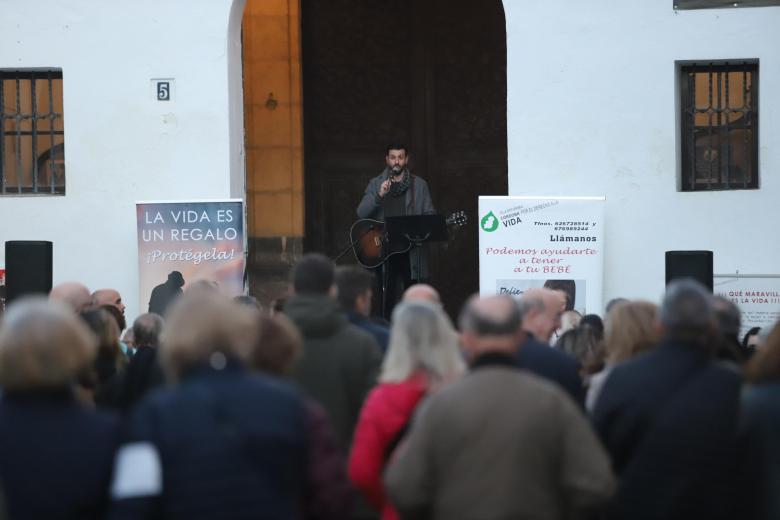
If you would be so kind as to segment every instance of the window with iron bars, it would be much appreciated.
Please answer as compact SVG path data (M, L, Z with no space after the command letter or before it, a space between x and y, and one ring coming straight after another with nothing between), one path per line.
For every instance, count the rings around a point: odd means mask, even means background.
M0 69L0 195L41 194L65 194L64 132L63 117L63 82L61 69Z
M732 60L717 62L701 62L680 64L681 138L681 191L692 191L754 189L759 187L758 176L758 60Z

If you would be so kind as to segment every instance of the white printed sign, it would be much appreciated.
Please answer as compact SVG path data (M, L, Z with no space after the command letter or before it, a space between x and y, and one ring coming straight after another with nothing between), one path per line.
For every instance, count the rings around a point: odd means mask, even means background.
M568 296L567 309L573 309L583 313L602 313L602 303L604 232L604 197L511 197L480 196L479 201L480 294L507 294L518 297L529 288L542 287L563 290Z
M763 276L757 275L739 276L715 275L714 293L727 298L737 304L742 312L742 328L740 334L740 340L748 330L753 327L770 328L780 319L780 276Z

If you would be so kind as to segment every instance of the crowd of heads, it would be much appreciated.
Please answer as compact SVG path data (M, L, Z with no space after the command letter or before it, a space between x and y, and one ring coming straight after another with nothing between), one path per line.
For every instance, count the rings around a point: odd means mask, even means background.
M163 317L152 312L139 315L128 328L122 296L114 289L89 290L81 283L67 282L53 288L48 298L27 298L11 305L4 315L0 333L0 386L6 395L74 390L74 395L85 404L125 414L156 389L152 384L139 393L132 366L134 353L155 351L154 364L171 386L205 370L223 370L230 365L284 379L304 377L295 371L302 359L312 355L311 334L286 315L287 304L306 297L316 302L336 302L343 312L372 324L366 330L374 334L383 321L373 318L372 302L377 281L373 273L355 266L335 267L331 260L320 254L307 254L292 269L289 292L265 307L252 296L226 297L212 281L193 282ZM774 326L764 337L756 327L740 338L740 309L728 299L713 296L697 283L686 279L670 283L659 306L648 301L619 298L609 302L603 320L598 314L581 315L574 307L576 293L574 281L560 280L527 290L520 298L505 296L473 296L462 304L455 328L435 288L424 283L408 287L389 322L387 346L380 345L382 335L370 343L383 349L355 410L349 411L354 429L365 394L374 385L402 385L417 380L429 395L463 378L471 364L490 355L515 356L534 340L561 353L574 363L588 395L587 410L593 412L611 372L671 341L694 346L710 359L729 362L753 384L780 381L780 327ZM336 374L323 374L327 377L355 378L342 366ZM133 402L127 401L127 385L135 385ZM322 414L335 414L327 399ZM359 355L372 359L377 349ZM350 436L339 440L349 448Z

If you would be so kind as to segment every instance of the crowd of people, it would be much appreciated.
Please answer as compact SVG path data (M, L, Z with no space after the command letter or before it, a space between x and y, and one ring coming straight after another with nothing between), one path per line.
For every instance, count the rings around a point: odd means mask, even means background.
M8 306L0 327L0 518L139 518L392 519L778 519L780 509L780 325L764 335L752 329L741 342L739 307L688 279L671 282L660 304L622 299L610 302L603 317L566 312L566 293L551 287L529 289L520 297L474 296L464 303L455 325L445 312L435 288L421 284L410 286L387 323L372 317L373 275L358 267L337 267L324 255L307 254L293 268L290 293L266 310L252 297L227 298L211 283L191 283L164 314L144 313L127 326L120 294L111 288L91 292L76 281L56 286L47 298L24 298Z

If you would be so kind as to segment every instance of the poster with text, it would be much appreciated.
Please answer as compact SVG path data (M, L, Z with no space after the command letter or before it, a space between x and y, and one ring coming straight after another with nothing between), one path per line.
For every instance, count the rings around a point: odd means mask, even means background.
M479 248L480 294L506 294L519 297L529 288L544 287L564 291L567 295L567 310L574 309L581 313L603 313L602 303L604 227L604 197L540 197L480 196L479 201Z
M741 330L739 335L740 341L746 332L753 327L770 328L780 319L780 276L764 276L758 275L729 277L725 275L717 275L714 279L714 293L728 299L737 304L742 314Z
M166 202L140 202L136 204L137 218L140 290L139 294L140 312L156 312L163 314L168 305L191 284L201 280L213 283L223 293L229 296L243 294L243 277L245 261L245 247L243 205L241 200L221 200L216 201Z

